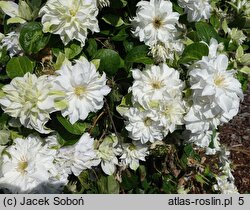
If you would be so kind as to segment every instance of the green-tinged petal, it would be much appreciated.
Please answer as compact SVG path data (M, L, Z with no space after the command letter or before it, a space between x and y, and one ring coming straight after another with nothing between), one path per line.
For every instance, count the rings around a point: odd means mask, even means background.
M32 13L31 9L28 4L24 1L20 1L19 3L18 10L18 14L20 15L17 15L25 19L26 20L31 20L32 18Z
M18 23L22 24L26 22L27 21L20 17L11 17L13 18L9 18L7 21L7 24L11 24Z
M11 17L19 16L18 15L18 5L15 3L11 1L0 1L0 7L3 11L6 14Z

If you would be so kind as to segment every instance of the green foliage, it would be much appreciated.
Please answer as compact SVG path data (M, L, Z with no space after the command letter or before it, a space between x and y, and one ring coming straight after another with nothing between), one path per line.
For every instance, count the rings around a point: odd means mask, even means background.
M59 114L56 115L57 119L66 130L71 133L77 135L81 135L91 126L87 123L83 122L77 122L72 125L68 120Z
M120 188L119 184L113 175L109 176L102 176L97 182L99 193L104 194L118 194L119 192L119 188Z
M113 14L105 14L102 18L105 22L115 27L118 27L124 24L124 22L121 17L118 16Z
M42 30L42 24L38 22L30 22L23 25L23 26L21 30L19 39L20 43L21 46L25 53L30 54L28 55L36 53L43 49L48 43L50 38L50 34L44 34Z
M211 39L211 38L215 38L219 43L222 39L221 38L216 31L212 26L204 22L197 22L195 25L199 39L209 44Z
M100 59L100 65L99 70L103 71L109 75L113 75L117 72L119 68L123 68L124 66L124 62L123 60L116 51L109 49L100 49L94 54L93 59Z
M148 55L149 50L147 46L145 45L140 45L131 49L128 53L125 59L126 62L129 63L138 63L149 64L153 64L153 59L150 57Z
M5 152L5 148L12 144L15 138L25 137L32 133L45 138L52 134L56 134L61 147L72 145L78 142L81 135L87 132L95 139L95 151L105 138L112 134L116 135L118 139L117 147L121 148L122 143L132 143L131 139L126 128L126 119L124 115L130 107L138 105L132 102L132 93L129 88L134 83L131 75L132 69L143 69L145 65L156 64L160 63L152 56L151 47L147 46L131 33L132 29L131 18L135 17L138 0L109 0L111 6L100 8L97 16L100 33L88 33L84 47L78 40L71 40L65 47L59 34L43 33L41 19L37 13L47 0L25 0L21 13L22 18L16 17L10 20L8 16L0 15L0 22L3 28L2 37L14 29L21 30L19 40L23 54L10 57L7 47L0 47L0 97L5 95L1 88L5 85L10 83L11 79L22 76L29 72L39 75L41 66L45 70L49 65L54 71L50 74L56 74L65 62L70 62L74 64L76 60L83 56L93 63L101 73L105 72L107 76L107 84L111 89L110 93L106 96L103 108L95 113L89 113L87 119L78 121L73 124L59 112L50 113L50 119L45 125L54 131L50 134L39 134L34 130L26 128L20 125L16 126L11 122L12 118L6 114L0 108L0 153ZM198 149L185 141L188 137L183 135L184 125L178 125L176 130L168 135L159 142L144 144L148 146L149 154L144 161L140 161L140 165L136 171L118 166L113 175L107 176L99 165L82 171L79 176L69 175L69 181L62 193L101 193L106 194L129 193L177 193L181 192L196 193L217 193L212 186L217 183L216 178L220 169L218 154L207 157L203 148ZM237 69L236 77L241 82L243 91L247 89L250 76L250 44L249 40L250 30L250 18L244 15L244 11L238 9L234 3L215 0L209 1L213 7L210 19L196 22L187 22L187 15L176 0L172 2L174 11L180 14L179 22L186 27L180 27L180 38L184 45L182 53L175 52L173 61L167 59L165 63L169 66L179 71L186 88L182 91L183 97L187 104L192 103L192 91L188 82L188 66L201 59L209 54L209 43L212 37L224 45L223 53L229 57L229 69ZM59 110L64 109L68 104L59 98L55 100L55 107ZM232 27L236 28L235 33L235 40L231 39ZM224 9L223 13L215 7ZM210 146L214 147L212 140ZM13 24L16 20L19 24ZM118 159L122 155L116 155Z
M92 39L88 39L86 49L87 52L90 57L94 56L94 55L97 51L98 48L97 43L95 40L96 39L90 38Z
M28 72L32 73L34 69L35 65L35 62L31 61L28 57L24 56L20 56L18 57L14 57L8 61L6 68L7 75L12 79L16 77L21 77L25 75Z
M127 5L127 1L125 0L110 0L110 3L112 8L117 8L115 9L119 8L122 8L126 6Z
M182 63L187 63L191 61L201 60L202 56L207 56L209 51L208 46L206 44L200 43L193 43L189 45L184 49L181 59L179 61L180 65Z
M74 42L70 42L65 48L65 54L66 58L71 59L75 58L75 57L81 53L82 49L82 48L79 43L78 41L72 41Z

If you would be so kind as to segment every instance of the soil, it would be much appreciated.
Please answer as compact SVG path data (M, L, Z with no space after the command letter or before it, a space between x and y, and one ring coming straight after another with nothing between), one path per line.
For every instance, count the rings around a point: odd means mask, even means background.
M232 164L233 174L235 178L235 183L238 189L239 193L250 193L250 84L245 94L243 102L241 104L240 109L238 115L233 118L230 122L220 127L220 135L221 143L227 146L227 147L230 152L230 157Z

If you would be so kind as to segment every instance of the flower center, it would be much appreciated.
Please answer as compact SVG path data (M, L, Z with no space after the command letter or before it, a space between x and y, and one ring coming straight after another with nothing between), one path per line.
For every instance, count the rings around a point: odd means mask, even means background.
M24 160L20 161L18 164L17 171L22 172L20 173L25 173L25 170L28 166L28 162Z
M69 9L70 14L73 18L77 13L77 10L75 9Z
M225 77L222 75L216 75L214 79L214 82L217 87L221 87L225 86Z
M153 20L153 24L154 28L159 29L162 25L162 20L158 17L157 17Z
M135 150L136 150L136 146L134 144L130 144L128 148L130 151Z
M76 89L74 91L77 96L80 96L86 92L86 87L82 86L78 86L74 88Z
M153 120L148 117L147 116L144 120L145 127L146 126L151 126L153 121L151 121Z
M155 81L151 83L151 85L153 88L154 89L160 89L162 86L161 82L157 81Z

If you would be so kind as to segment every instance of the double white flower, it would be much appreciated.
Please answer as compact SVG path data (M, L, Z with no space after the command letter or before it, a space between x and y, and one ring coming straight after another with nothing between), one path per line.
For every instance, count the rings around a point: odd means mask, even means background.
M177 36L179 36L177 26L178 25L179 13L173 12L172 5L171 1L159 0L151 0L149 1L140 1L137 5L136 17L131 20L132 25L134 29L132 32L134 36L139 37L139 40L147 45L151 47L151 53L157 62L163 62L167 59L174 60L174 52L181 52L183 49L183 45Z
M209 19L211 15L211 9L210 0L178 0L178 4L183 8L187 14L187 19L189 22L193 22L193 21L197 22L202 19Z
M122 166L129 166L132 170L136 170L139 166L139 161L146 161L145 157L149 155L148 147L143 145L139 142L134 142L130 144L127 143L123 144L124 152L123 150L123 155L120 157Z
M79 119L83 120L87 118L89 112L95 112L102 108L104 102L102 98L110 92L110 88L106 84L106 76L104 72L102 76L97 72L95 65L88 61L84 57L79 60L76 60L74 65L68 63L62 66L60 70L57 71L58 75L55 80L54 84L54 88L65 93L64 100L69 104L66 108L62 110L62 116L69 116L69 119L72 124L79 120Z
M137 70L139 69L132 70L134 81L133 86L129 89L132 93L132 98L133 106L124 115L127 119L126 124L126 128L129 132L130 138L134 140L140 140L142 144L149 142L153 143L157 140L162 140L168 133L177 129L177 125L183 125L183 116L185 112L185 108L182 99L183 82L179 78L179 73L174 69L169 67L165 64L161 64L158 66L152 65L146 67L143 71Z
M216 40L211 40L211 44L210 48L209 56L203 56L201 60L194 63L190 68L190 82L192 93L193 104L189 111L185 117L186 124L186 128L194 134L200 134L198 136L204 132L215 129L216 129L218 125L225 123L232 119L238 112L240 100L243 100L243 95L240 82L234 77L235 71L233 70L227 70L228 64L228 59L226 55L218 54L211 46L213 46L217 49L219 45L214 42ZM204 141L197 139L197 144ZM202 145L207 148L207 143Z
M57 167L61 169L64 173L69 174L73 173L75 176L79 176L80 174L83 170L91 168L92 166L96 166L98 165L100 161L98 160L97 155L94 149L94 140L88 133L84 133L81 137L77 143L71 146L67 146L60 148L57 155L56 156L56 162L58 166Z
M96 0L72 0L68 1L64 0L48 0L44 7L42 7L39 13L42 18L43 30L46 34L48 32L55 34L59 34L62 40L65 45L69 43L73 39L80 41L82 47L83 45L84 47L86 38L87 38L88 30L92 31L92 33L99 32L98 19L97 21L98 9L96 4Z
M0 104L4 112L14 118L18 118L23 126L28 127L26 128L34 129L41 133L48 133L52 131L44 126L49 121L50 117L49 114L57 110L55 107L54 101L57 96L53 94L52 89L53 85L52 84L47 76L38 77L33 74L27 73L22 77L17 77L12 80L9 84L4 86L2 89L5 95L0 99Z
M104 138L100 145L98 146L98 150L96 150L97 156L98 157L101 164L101 167L105 174L110 175L111 175L115 172L117 164L118 165L119 165L117 156L120 155L121 155L122 151L118 144L118 140L116 136L113 134L110 136L106 136L108 137Z
M43 145L42 140L38 137L30 135L26 139L18 138L14 140L14 144L6 149L7 153L3 154L3 160L1 170L2 177L0 179L0 187L3 189L7 189L13 193L31 193L29 192L38 193L38 192L42 193L46 192L47 187L53 186L53 178L57 176L58 173L55 167L54 162L56 151L52 149L49 149L47 145Z

